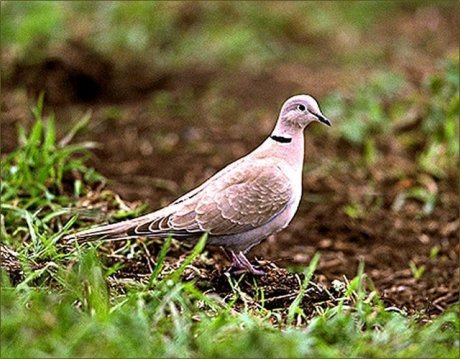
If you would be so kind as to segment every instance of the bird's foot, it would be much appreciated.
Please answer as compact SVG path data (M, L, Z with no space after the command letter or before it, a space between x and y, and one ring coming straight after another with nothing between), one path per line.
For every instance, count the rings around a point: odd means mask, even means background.
M232 266L227 272L234 275L240 275L246 273L250 273L255 276L262 276L266 275L266 272L260 269L258 269L251 265L251 267L249 268L239 268Z
M230 250L225 250L227 254L232 261L232 265L228 272L232 274L239 275L245 273L250 273L256 276L262 276L266 274L263 270L255 268L249 261L242 252L236 253Z

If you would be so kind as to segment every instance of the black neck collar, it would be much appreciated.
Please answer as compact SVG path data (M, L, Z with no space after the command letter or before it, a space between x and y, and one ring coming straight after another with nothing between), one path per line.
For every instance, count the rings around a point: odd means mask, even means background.
M290 143L292 140L292 138L280 136L273 135L269 137L277 142L282 143Z

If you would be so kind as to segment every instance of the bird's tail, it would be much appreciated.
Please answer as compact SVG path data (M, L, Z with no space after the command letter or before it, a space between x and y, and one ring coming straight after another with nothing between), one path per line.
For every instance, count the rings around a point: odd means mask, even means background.
M128 231L132 228L138 225L148 221L152 219L152 214L141 216L141 217L116 223L99 226L78 232L72 234L66 235L63 239L71 242L76 241L81 241L83 242L97 240L121 240L135 237L139 237L132 234L128 234Z

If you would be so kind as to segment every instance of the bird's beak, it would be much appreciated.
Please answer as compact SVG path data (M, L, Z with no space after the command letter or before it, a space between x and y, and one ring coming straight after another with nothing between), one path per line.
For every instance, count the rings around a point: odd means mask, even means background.
M320 114L314 113L314 114L318 119L318 121L328 126L331 126L331 121L325 117Z

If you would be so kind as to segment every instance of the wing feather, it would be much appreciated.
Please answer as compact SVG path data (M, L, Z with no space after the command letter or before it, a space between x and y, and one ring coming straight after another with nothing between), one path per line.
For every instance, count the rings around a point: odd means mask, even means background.
M241 233L265 224L282 212L288 204L292 194L291 182L278 167L272 164L261 166L245 166L233 167L231 171L227 171L226 176L217 178L192 196L188 197L184 196L181 201L174 202L177 206L177 210L162 218L156 219L152 222L140 224L134 229L134 233L145 235L161 235L165 233L175 236L195 235L199 233L207 232L211 235L225 235Z

